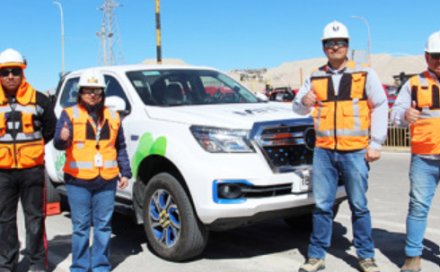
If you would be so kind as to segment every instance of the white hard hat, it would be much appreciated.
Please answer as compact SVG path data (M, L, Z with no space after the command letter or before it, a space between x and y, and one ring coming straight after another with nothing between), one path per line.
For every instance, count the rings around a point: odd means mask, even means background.
M439 32L435 32L430 35L426 43L425 50L425 52L430 53L440 53L440 30Z
M335 20L335 21L332 22L326 25L323 31L322 41L330 39L335 39L340 38L349 39L349 35L348 30L345 25Z
M106 87L103 74L95 70L87 70L82 73L79 80L78 86L79 88L84 87L89 87L104 88Z
M27 64L25 59L22 54L15 50L10 48L6 49L0 53L0 67L13 67L18 66L24 69L24 67L25 69Z

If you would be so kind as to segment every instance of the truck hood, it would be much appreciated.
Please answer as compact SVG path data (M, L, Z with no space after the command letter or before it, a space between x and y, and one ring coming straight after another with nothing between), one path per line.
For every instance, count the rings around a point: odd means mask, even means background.
M147 106L145 110L152 119L182 123L190 125L200 125L220 127L247 129L251 129L255 122L282 120L289 119L304 118L304 116L293 113L290 103L269 102L267 103L239 104L196 105L194 106L158 107Z

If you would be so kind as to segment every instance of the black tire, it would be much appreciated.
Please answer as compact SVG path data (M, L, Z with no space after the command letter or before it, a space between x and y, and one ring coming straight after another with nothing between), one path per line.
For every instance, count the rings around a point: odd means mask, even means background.
M311 232L313 228L313 222L312 217L313 217L312 213L302 215L298 216L287 217L283 220L291 227L295 229L304 231ZM335 219L339 210L340 204L341 203L339 203L334 206L333 211L333 219Z
M167 173L160 173L149 180L145 192L145 196L143 204L143 223L149 247L154 253L164 259L177 262L191 259L201 254L205 248L208 238L209 233L204 226L198 219L195 213L190 200L182 186L176 178Z
M48 175L46 171L45 172L45 181L46 199L46 203L60 202L61 198L60 195L53 184Z

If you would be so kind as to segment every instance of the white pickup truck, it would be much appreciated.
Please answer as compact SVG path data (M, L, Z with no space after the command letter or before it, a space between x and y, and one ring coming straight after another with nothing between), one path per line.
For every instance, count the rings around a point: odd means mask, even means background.
M167 260L181 261L196 257L201 254L207 242L209 230L225 230L265 219L284 218L291 225L311 224L302 219L309 219L314 202L311 192L311 166L315 139L312 119L295 115L288 104L260 100L248 90L225 74L210 68L186 66L144 65L94 67L105 75L106 87L106 105L121 114L133 176L128 187L117 192L117 211L131 211L139 225L143 223L149 247L159 256ZM84 70L78 70L65 75L57 87L55 102L55 111L58 117L63 109L76 103L79 77ZM63 177L64 153L56 150L50 142L46 147L46 167L48 177L56 191L64 195ZM345 197L344 187L339 186L335 209Z

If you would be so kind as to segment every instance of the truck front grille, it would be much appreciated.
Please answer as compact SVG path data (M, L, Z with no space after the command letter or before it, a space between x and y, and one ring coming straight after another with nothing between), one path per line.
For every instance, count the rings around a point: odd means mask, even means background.
M250 135L251 139L256 145L264 156L272 169L276 173L291 172L306 165L311 166L313 157L313 150L315 142L315 132L313 128L313 120L310 118L277 121L256 123L253 128Z

